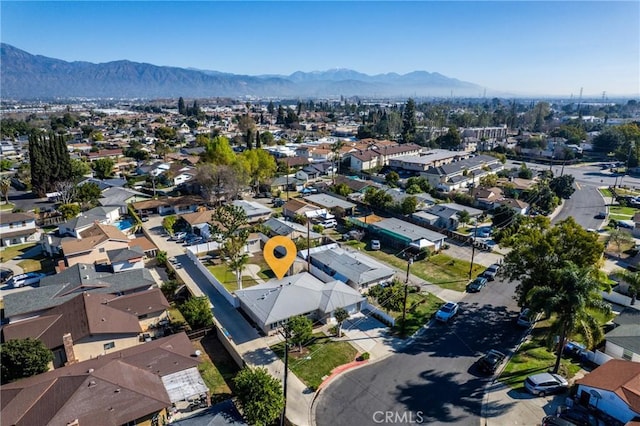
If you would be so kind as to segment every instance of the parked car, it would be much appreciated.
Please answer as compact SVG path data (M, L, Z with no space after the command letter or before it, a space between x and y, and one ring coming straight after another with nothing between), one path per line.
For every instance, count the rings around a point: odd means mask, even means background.
M485 287L487 283L487 279L484 277L478 276L480 277L475 278L472 282L468 284L467 288L467 292L478 292L483 288Z
M16 275L9 279L7 283L10 287L17 288L29 285L37 284L41 281L39 280L47 275L43 273L31 272L27 273Z
M174 234L170 239L171 240L181 242L179 241L183 240L187 237L187 233L185 232L178 232Z
M491 229L485 228L480 228L475 231L475 235L476 237L485 238L489 238L491 235Z
M337 221L334 219L330 219L323 221L320 225L324 228L333 228L337 226Z
M448 322L457 314L458 310L458 304L454 302L447 302L437 311L436 316L436 320L444 322Z
M6 282L13 277L14 274L12 270L11 269L7 269L4 268L0 269L0 283L4 283Z
M273 198L273 203L274 207L282 207L285 203L285 201L283 199L279 198L275 198L274 200Z
M500 265L496 264L492 264L484 271L483 276L488 279L486 280L492 281L494 280L500 268Z
M521 326L522 327L530 327L535 321L535 314L531 309L527 308L526 308L521 311L521 312L518 317L517 321L517 325Z
M381 244L379 240L372 240L371 243L371 250L380 250L381 248Z
M527 391L534 395L541 396L564 391L568 388L568 383L566 379L558 374L544 373L540 373L527 377L524 383L524 385Z
M484 355L478 360L476 364L479 371L486 374L494 374L498 367L506 357L506 355L499 351L492 349Z

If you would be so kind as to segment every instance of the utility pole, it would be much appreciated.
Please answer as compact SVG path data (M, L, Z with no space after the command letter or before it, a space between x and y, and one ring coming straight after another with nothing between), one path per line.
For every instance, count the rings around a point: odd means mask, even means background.
M285 424L286 413L287 393L287 387L288 365L288 341L289 333L285 327L284 333L281 332L285 339L284 358L284 371L283 384L284 404L283 409L280 420L280 426L284 426Z
M405 334L405 330L406 326L405 322L406 316L406 310L408 294L408 285L409 279L410 267L413 262L413 256L409 256L407 262L407 266L406 277L404 285L404 289L403 308L402 320L401 335L404 336Z
M311 222L309 217L305 214L307 221L306 219L307 225L307 260L308 272L311 273L310 268L310 222Z
M472 251L470 268L469 273L469 279L472 279L473 265L475 253L475 238L477 234L477 217L475 220L475 225L474 234L472 238Z

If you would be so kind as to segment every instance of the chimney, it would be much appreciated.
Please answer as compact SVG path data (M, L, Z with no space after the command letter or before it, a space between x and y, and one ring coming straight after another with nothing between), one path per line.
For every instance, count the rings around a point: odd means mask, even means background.
M78 361L75 356L73 345L73 340L70 332L63 335L63 344L66 357L67 361L64 365L69 365L77 363Z
M57 265L56 268L55 267L57 273L59 273L65 270L66 268L65 262L63 258L62 260L59 260Z

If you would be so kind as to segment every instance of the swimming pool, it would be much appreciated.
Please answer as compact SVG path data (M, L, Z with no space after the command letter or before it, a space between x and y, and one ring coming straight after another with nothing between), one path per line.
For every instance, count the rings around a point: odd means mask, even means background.
M132 227L134 222L130 219L123 219L118 221L114 222L114 226L116 226L119 230L123 231Z

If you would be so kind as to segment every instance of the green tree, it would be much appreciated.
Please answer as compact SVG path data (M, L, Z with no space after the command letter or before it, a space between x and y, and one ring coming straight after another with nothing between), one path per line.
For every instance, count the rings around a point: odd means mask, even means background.
M344 197L348 196L351 192L351 190L346 184L342 183L338 184L333 185L332 190L335 193Z
M11 186L10 178L4 177L0 179L0 192L5 201L6 204L8 204L9 200L8 196Z
M183 98L181 96L178 101L178 110L179 114L184 115L185 115L186 111L185 102Z
M93 182L88 182L83 184L76 187L74 200L78 202L83 203L96 204L98 199L101 197L102 193L99 186Z
M10 170L13 166L13 161L3 158L4 159L0 159L0 171L6 171Z
M301 352L304 345L310 341L313 331L313 322L306 316L299 315L289 318L289 319L284 327L291 343L298 345L299 351Z
M164 142L172 141L176 140L177 136L177 134L176 129L172 127L163 126L157 128L154 133L157 138Z
M391 171L385 175L385 180L390 187L396 187L400 179L400 177L398 173L394 171Z
M49 365L53 360L53 354L40 340L31 338L10 340L0 346L0 358L1 380L3 384L22 378L30 377L48 371Z
M342 337L342 325L349 317L350 316L346 309L342 308L344 307L339 307L334 311L333 315L336 320L337 324L337 337Z
M554 178L549 182L549 186L552 191L559 197L565 199L569 199L575 191L574 184L575 179L573 175L567 174Z
M174 301L176 291L180 288L181 284L176 280L170 280L163 282L160 288L162 292L166 299L170 302Z
M630 233L620 229L612 229L609 233L607 240L607 246L613 245L617 254L618 258L620 258L622 250L622 245L633 244L634 240Z
M248 260L248 256L245 249L249 234L249 230L247 226L248 220L245 211L240 207L230 204L225 204L215 209L212 215L212 221L210 224L212 234L217 241L222 244L220 249L222 256L226 259L226 263L229 269L235 272L238 288L242 290L242 271Z
M629 285L629 289L628 292L631 298L631 305L634 305L636 300L637 295L640 294L640 272L632 272L628 270L624 269L622 270L618 270L615 274L619 277Z
M560 335L557 351L557 357L553 372L558 373L562 353L567 339L578 333L584 338L588 346L591 347L602 340L603 334L602 328L593 314L594 311L610 314L611 305L603 301L600 292L600 284L594 277L594 268L590 266L579 267L571 262L567 262L560 268L551 270L546 275L548 280L535 286L529 290L525 299L534 311L544 311L548 318L555 313L556 318L552 326L552 335Z
M414 196L408 196L404 198L400 204L400 209L402 213L406 215L411 214L415 212L418 204L418 199Z
M171 215L163 218L162 225L163 227L167 232L172 237L175 231L174 228L177 221L177 217L173 215Z
M484 176L480 178L479 182L479 186L482 187L489 188L494 187L496 186L498 181L498 177L496 173L492 173Z
M527 167L525 163L523 162L518 172L518 177L522 179L532 179L533 175L533 171Z
M166 266L167 262L167 253L168 252L160 250L162 251L158 251L156 255L156 260L158 264L162 266Z
M85 161L81 159L74 159L76 158L70 160L71 172L71 178L76 181L91 173L91 168L90 164Z
M513 236L510 242L506 245L512 249L504 258L503 267L504 275L513 281L520 281L516 288L516 297L520 306L526 306L529 292L535 287L549 283L551 278L550 271L562 269L568 261L581 268L600 264L604 250L604 244L598 241L598 234L587 231L579 225L571 217L551 227L547 218L530 221L527 226L521 226L517 235Z
M332 172L333 176L332 180L335 185L335 175L340 172L339 167L340 169L340 158L341 150L345 144L343 140L338 140L331 145L332 158L334 171Z
M255 368L245 367L234 377L235 392L244 416L249 424L263 426L271 425L280 415L283 411L285 402L283 392L280 381L270 375L265 368Z
M439 146L443 149L449 149L453 150L458 149L461 143L462 143L462 139L456 126L450 126L447 133L439 138L438 137Z
M241 155L244 165L252 182L254 188L257 193L260 184L274 176L277 169L277 165L275 159L268 152L261 149L251 149L243 152Z
M404 286L399 280L394 280L392 284L382 289L381 294L377 297L377 301L379 305L387 311L392 311L399 312L403 309L404 295Z
M102 158L97 160L92 163L92 167L98 179L105 179L110 178L113 174L113 169L115 165L114 161L110 158Z
M67 181L72 177L71 164L69 154L64 136L51 132L48 134L33 131L29 137L29 152L31 179L31 183L33 192L40 197L44 197L47 192L52 192L58 182Z
M188 299L179 306L179 310L183 315L186 321L193 329L197 329L212 326L214 322L211 308L209 300L205 295L200 297L192 297Z
M58 211L62 214L65 220L69 220L77 216L80 212L80 206L76 204L64 204L58 207Z
M267 131L260 134L260 138L261 144L267 146L271 146L275 144L274 137L272 133L268 131Z
M412 143L415 141L417 130L416 108L415 101L410 97L405 104L402 122L402 139L403 143Z
M392 196L381 189L369 188L365 194L364 198L364 202L368 204L374 209L381 210L386 210L393 200Z
M458 218L458 222L462 225L465 226L471 221L471 217L469 212L466 210L462 210L457 214Z
M212 163L218 165L232 165L236 160L236 155L231 147L227 138L223 136L216 136L205 146L205 150L201 155L202 161Z

